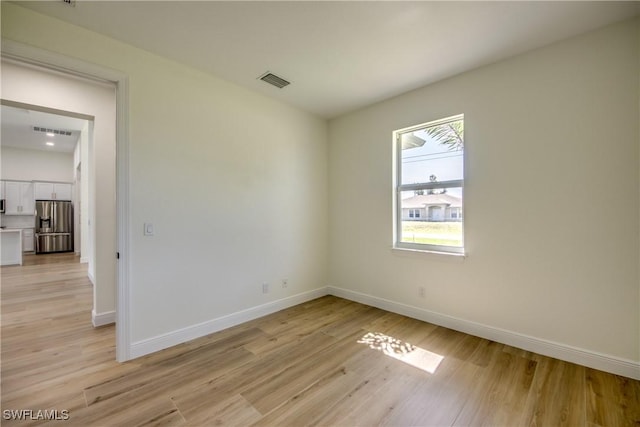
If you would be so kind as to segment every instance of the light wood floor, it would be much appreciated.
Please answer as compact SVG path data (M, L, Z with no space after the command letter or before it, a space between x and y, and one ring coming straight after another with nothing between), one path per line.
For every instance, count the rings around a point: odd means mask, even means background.
M338 298L326 297L121 365L114 361L114 327L92 328L90 316L92 294L85 267L74 255L63 255L27 256L25 266L1 268L2 290L2 409L53 409L69 411L70 419L57 424L85 426L188 425L246 425L295 426L309 425L498 426L640 426L640 382L552 359ZM443 357L433 374L396 359L413 357L415 366L433 368L434 353ZM25 425L42 423L37 421L20 422L3 420L2 425Z

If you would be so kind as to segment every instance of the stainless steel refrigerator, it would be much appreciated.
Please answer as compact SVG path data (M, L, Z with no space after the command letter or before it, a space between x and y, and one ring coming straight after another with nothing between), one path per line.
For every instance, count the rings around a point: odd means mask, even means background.
M36 249L37 254L44 253L73 251L73 207L71 202L67 201L38 200L36 203L36 222L35 227Z

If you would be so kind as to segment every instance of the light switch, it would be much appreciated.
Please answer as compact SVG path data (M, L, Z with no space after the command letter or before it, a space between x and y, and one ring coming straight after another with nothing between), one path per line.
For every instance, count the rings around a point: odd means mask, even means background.
M153 236L154 234L154 227L152 223L145 223L144 226L144 235L147 236Z

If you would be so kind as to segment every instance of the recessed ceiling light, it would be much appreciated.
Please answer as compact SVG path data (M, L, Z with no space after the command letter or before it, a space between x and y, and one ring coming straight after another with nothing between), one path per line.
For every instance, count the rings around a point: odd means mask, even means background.
M53 146L55 145L54 142L46 142L46 145L49 146Z
M46 135L50 137L54 137L55 136L54 133L50 132L47 132Z

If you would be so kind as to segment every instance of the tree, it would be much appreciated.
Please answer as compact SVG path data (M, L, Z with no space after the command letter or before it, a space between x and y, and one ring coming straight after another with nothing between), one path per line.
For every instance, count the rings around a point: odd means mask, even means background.
M458 120L440 125L429 127L424 130L431 138L444 145L451 151L459 151L463 149L464 145L464 123L462 120Z
M438 194L446 194L448 189L444 188L442 189L431 189L427 190L427 194L431 195ZM429 176L429 181L432 183L437 183L437 176L433 174Z
M433 174L431 176L430 174L429 181L432 183L436 183L437 181L437 176ZM431 195L435 194L439 194L433 189L428 189L427 194Z

